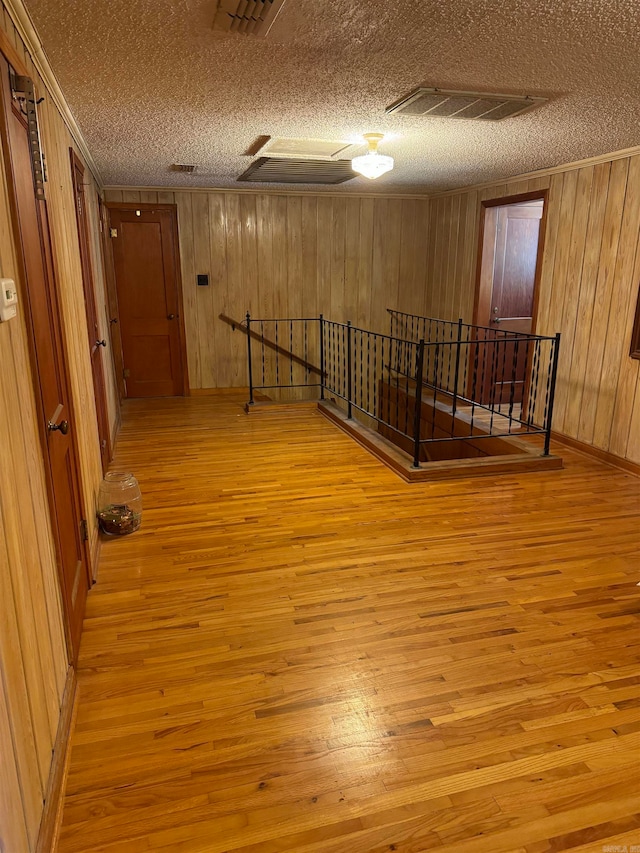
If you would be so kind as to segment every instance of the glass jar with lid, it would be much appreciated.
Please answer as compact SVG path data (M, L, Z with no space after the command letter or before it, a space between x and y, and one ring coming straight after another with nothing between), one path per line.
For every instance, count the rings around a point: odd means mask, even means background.
M112 536L126 535L134 532L140 527L142 512L142 499L138 482L132 473L124 472L111 472L106 474L100 486L98 500L98 510L97 514L100 528L105 534Z

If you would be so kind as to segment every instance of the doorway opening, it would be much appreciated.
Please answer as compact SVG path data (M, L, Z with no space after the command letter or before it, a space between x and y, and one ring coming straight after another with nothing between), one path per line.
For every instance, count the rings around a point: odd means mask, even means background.
M507 372L510 382L508 390L501 387L500 377L506 371L487 371L487 380L479 391L481 403L507 402L504 396L508 392L510 405L526 406L527 386L533 360L526 338L518 337L518 343L509 344L509 332L526 336L535 334L538 291L542 261L546 220L546 190L483 202L480 229L478 271L473 323L483 329L486 340L505 340L504 358L513 367Z

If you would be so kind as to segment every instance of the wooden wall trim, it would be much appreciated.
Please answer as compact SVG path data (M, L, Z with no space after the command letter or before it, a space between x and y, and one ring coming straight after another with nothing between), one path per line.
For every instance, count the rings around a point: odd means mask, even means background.
M552 430L552 440L573 450L584 454L596 459L601 462L610 466L623 470L636 476L640 476L640 464L616 455L556 431Z
M29 14L22 0L2 0L3 4L14 24L32 60L48 91L49 96L57 108L72 137L80 150L85 162L91 171L97 183L102 187L102 180L98 169L77 123L67 103L66 99L42 47L39 37Z
M453 189L427 194L426 198L433 199L444 198L473 191L498 188L502 185L516 182L536 179L581 169L587 166L608 163L640 154L640 146L633 147L571 162L548 168L514 175L510 175L484 182Z
M423 200L444 198L474 191L488 189L520 181L533 180L574 170L578 170L587 166L610 162L640 154L640 145L629 148L563 164L545 169L505 176L484 182L432 193L425 191L421 193L375 193L327 192L317 189L312 192L296 190L278 190L266 188L205 187L181 186L134 186L108 185L104 187L104 191L129 192L211 193L218 192L256 195L305 196L314 195L331 198L366 198L411 199Z
M244 195L260 195L308 197L366 199L409 199L425 201L429 197L426 192L410 194L404 193L385 193L375 192L367 193L325 191L319 188L309 191L284 189L278 190L267 187L246 188L226 187L160 186L132 186L111 185L103 187L105 192L148 192L183 193L195 194L200 193L220 193ZM123 206L119 203L112 202L116 206ZM131 204L135 207L140 205Z
M50 853L56 849L58 836L62 817L65 790L71 752L70 745L77 712L77 700L78 696L76 671L72 665L68 670L62 701L58 726L53 752L53 758L45 797L44 808L36 845L36 853Z

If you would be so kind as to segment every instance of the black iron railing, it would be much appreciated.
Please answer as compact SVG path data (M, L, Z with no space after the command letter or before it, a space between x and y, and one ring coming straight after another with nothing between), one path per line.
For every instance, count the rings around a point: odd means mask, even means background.
M560 337L530 335L390 311L392 334L387 335L323 318L253 319L246 314L250 405L257 391L277 392L278 399L324 399L326 393L343 402L349 419L356 413L377 423L382 432L390 431L411 446L415 465L419 467L422 447L438 442L473 441L494 437L544 433L544 454L548 456Z

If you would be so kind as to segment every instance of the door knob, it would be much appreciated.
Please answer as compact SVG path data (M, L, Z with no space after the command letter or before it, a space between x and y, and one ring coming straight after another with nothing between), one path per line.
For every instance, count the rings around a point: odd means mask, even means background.
M49 421L47 425L48 430L52 432L56 431L60 431L63 435L67 435L69 431L69 423L66 419L57 424L52 423L54 422Z
M169 314L167 317L168 320L174 320L176 315L172 313L173 314Z
M106 348L107 344L106 340L104 339L100 340L96 340L95 345L96 347L101 346Z

